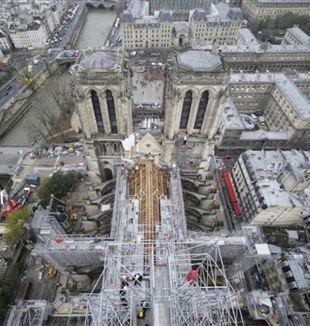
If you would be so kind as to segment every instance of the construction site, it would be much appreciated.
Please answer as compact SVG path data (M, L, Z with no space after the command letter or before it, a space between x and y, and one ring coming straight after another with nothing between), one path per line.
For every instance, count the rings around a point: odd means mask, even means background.
M59 273L58 284L69 284L75 280L81 281L81 270L88 268L97 268L101 271L93 282L88 282L88 288L93 287L87 294L84 288L80 293L64 295L64 291L57 291L54 301L48 302L41 300L26 300L17 302L9 317L8 325L176 325L244 325L241 310L243 305L240 295L232 288L225 271L225 267L246 251L247 238L243 236L206 236L206 233L189 231L187 227L180 174L176 165L157 165L154 160L148 158L130 162L125 160L116 166L116 180L114 202L110 234L103 236L89 236L78 234L68 234L65 230L65 221L48 212L44 218L41 212L41 224L36 223L37 243L32 255L53 266Z

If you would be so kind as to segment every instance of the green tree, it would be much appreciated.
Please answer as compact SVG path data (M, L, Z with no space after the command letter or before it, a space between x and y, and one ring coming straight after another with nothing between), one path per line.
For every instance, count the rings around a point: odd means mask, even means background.
M56 173L51 177L43 179L40 187L38 193L40 199L40 203L43 207L47 206L50 200L50 197L52 194L59 198L66 196L68 192L72 191L79 181L82 176L78 173L73 171L65 174L60 173Z
M26 229L25 231L24 225L27 221L29 219L30 213L28 209L26 208L21 208L16 211L12 213L7 217L6 224L5 223L6 228L5 239L8 244L13 245L17 244L22 238L25 233Z
M34 76L34 72L27 67L22 71L20 73L17 77L17 81L22 85L34 90L37 83L37 82Z
M41 200L40 204L45 207L47 206L50 199L50 195L51 195L48 185L50 180L50 177L46 177L41 180L40 188L38 190L38 196Z

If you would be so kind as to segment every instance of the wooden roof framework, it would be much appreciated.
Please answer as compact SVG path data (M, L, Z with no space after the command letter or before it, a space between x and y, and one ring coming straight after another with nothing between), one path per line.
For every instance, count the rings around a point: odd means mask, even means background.
M138 199L140 208L139 217L139 224L144 226L144 242L149 243L156 238L156 224L160 224L160 198L163 196L168 195L168 175L161 170L155 164L152 160L143 160L135 171L129 176L130 191L130 195ZM146 248L145 251L146 256L149 256L151 252L152 247Z

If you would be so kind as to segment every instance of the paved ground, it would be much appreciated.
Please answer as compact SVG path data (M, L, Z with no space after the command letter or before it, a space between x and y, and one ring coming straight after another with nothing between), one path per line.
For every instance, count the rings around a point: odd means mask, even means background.
M142 103L157 103L161 104L162 103L164 87L164 81L156 79L152 80L146 80L144 73L140 72L134 72L132 79L133 87L133 99L135 104Z
M57 284L59 277L59 273L54 277L48 277L48 269L49 265L42 264L42 260L38 258L37 260L35 257L30 257L29 262L24 273L23 279L31 282L32 285L31 290L29 295L29 299L44 299L49 301L53 301L55 297L56 290Z
M0 175L9 175L14 173L14 168L18 162L20 158L23 151L27 151L27 148L19 147L0 147Z
M73 170L80 168L81 169L86 168L86 160L82 151L77 151L73 153L67 153L55 156L49 155L43 155L39 158L31 159L30 154L25 157L22 163L21 170L17 177L16 176L15 181L22 181L26 175L33 174L38 175L42 178L43 177L49 176L54 172L60 169L64 171Z

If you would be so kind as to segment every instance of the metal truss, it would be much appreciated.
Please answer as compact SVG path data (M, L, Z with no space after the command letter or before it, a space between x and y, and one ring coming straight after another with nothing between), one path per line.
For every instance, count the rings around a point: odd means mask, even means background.
M127 326L136 325L137 319L137 312L142 301L151 302L150 283L150 265L145 265L145 243L122 244L112 243L107 244L105 259L105 267L98 282L102 282L100 294L91 293L88 300L87 309L87 314L90 318L85 325L99 326L106 325L125 325ZM143 276L143 280L135 282L132 277L137 273ZM124 281L127 285L124 289Z
M87 305L87 321L85 325L100 326L132 326L142 324L136 319L144 301L149 304L148 316L162 326L237 325L243 324L236 294L227 280L219 247L215 244L210 245L205 242L186 242L186 223L180 176L176 168L171 169L170 174L161 170L151 161L145 160L131 172L118 168L118 172L112 229L113 240L105 243L104 270L95 288L97 292L101 281L101 293L90 293ZM137 281L136 275L144 276Z
M191 248L185 247L183 243L175 245L175 253L169 257L169 263L171 294L171 304L170 308L171 314L171 324L180 326L191 325L195 326L204 325L243 325L241 312L238 303L238 299L226 276L220 250L218 246L214 246L210 252L192 253Z

